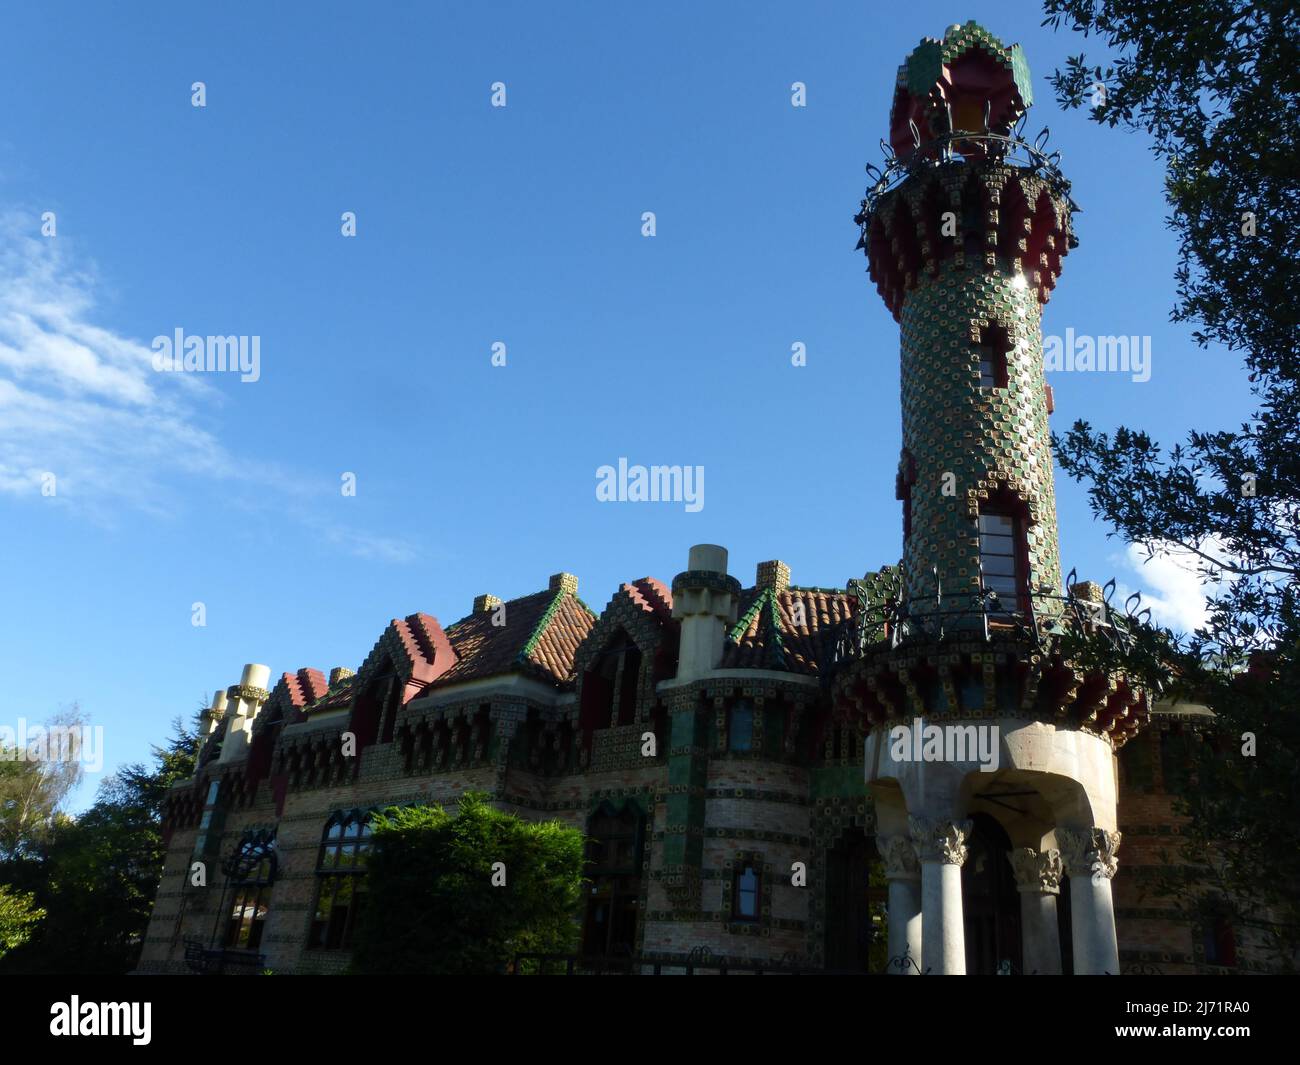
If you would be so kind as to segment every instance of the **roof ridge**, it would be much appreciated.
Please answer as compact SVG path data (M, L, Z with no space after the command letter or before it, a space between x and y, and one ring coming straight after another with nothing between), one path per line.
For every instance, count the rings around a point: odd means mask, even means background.
M520 602L522 600L529 599L548 594L551 589L540 589L537 591L528 593L503 601L502 605L508 609L511 604ZM473 612L444 627L443 632L448 633L453 629L460 627L473 620L478 615Z
M782 668L787 666L784 643L784 634L778 604L778 597L774 589L768 597L768 611L772 640L765 648L767 656Z
M566 594L562 588L556 590L553 600L544 610L521 649L516 661L520 663L528 662L532 652L541 639L560 607Z
M753 602L747 610L732 627L727 636L728 641L738 643L747 631L755 616L762 608L764 600L772 594L772 588L764 588L762 589L753 589L757 593Z

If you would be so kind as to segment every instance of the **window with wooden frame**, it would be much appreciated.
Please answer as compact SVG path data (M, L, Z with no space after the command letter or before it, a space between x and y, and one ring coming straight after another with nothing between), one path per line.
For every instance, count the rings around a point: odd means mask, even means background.
M371 845L370 813L355 810L348 813L335 814L326 825L318 858L316 903L308 940L308 948L330 950L350 948L354 931L365 897L365 860Z
M979 551L979 571L982 591L995 593L1002 612L1014 612L1022 609L1027 592L1027 551L1023 518L1008 507L982 507L978 517Z

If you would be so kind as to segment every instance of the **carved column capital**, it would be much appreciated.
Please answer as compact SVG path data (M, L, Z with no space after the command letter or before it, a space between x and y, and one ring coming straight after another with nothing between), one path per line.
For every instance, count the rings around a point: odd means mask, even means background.
M1050 849L1040 853L1031 848L1017 848L1009 852L1008 858L1012 866L1018 890L1027 894L1058 895L1060 882L1063 872L1063 864L1060 850Z
M919 878L919 864L910 838L902 835L876 837L876 844L884 864L886 878L890 880L914 880Z
M1118 865L1116 855L1123 835L1119 831L1112 832L1095 827L1086 830L1057 829L1056 836L1061 848L1065 871L1071 876L1090 876L1094 879L1110 879L1114 877Z
M967 855L966 841L972 830L972 822L968 820L955 821L944 819L931 819L909 816L909 830L917 856L922 861L933 861L960 866L965 862Z

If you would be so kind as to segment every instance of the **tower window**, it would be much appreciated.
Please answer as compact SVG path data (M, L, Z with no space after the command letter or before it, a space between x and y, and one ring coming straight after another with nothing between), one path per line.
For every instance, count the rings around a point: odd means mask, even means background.
M759 905L761 878L755 865L746 863L737 870L734 881L733 898L733 920L746 921L757 921L759 917Z
M1004 609L1014 610L1025 589L1021 520L1009 514L997 513L980 513L979 518L979 540L981 588L986 592L995 592Z
M995 325L981 330L981 338L977 348L979 356L979 384L982 389L1005 388L1009 383L1007 356L1011 348L1010 340L1006 329Z
M730 751L748 751L753 749L754 710L752 704L745 702L738 702L730 708L728 727L728 745Z

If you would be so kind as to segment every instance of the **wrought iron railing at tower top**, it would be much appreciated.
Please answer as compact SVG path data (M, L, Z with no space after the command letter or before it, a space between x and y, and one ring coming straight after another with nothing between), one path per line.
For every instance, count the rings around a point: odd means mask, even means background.
M990 588L979 592L945 595L937 568L933 569L934 594L906 598L872 599L864 585L854 584L851 589L859 601L855 615L840 626L833 658L837 664L875 651L954 640L1011 641L1031 651L1043 652L1058 644L1067 633L1086 634L1120 656L1130 653L1136 644L1139 627L1149 625L1151 610L1141 606L1141 593L1134 592L1119 608L1110 603L1117 586L1113 579L1102 588L1100 599L1084 594L1073 569L1067 577L1065 595L1051 589L1023 594L1006 602Z
M1071 184L1059 167L1061 156L1060 150L1046 151L1051 132L1045 126L1036 136L1032 144L1022 136L1027 119L1026 111L1007 134L954 130L923 140L914 122L909 121L914 143L912 151L896 156L891 145L883 139L879 142L885 158L884 171L869 163L866 168L870 183L854 221L861 227L863 247L868 238L870 223L881 198L916 173L948 164L989 160L1028 170L1043 178L1054 192L1068 201L1071 213L1082 210L1070 196ZM963 149L972 150L972 158L967 160Z

